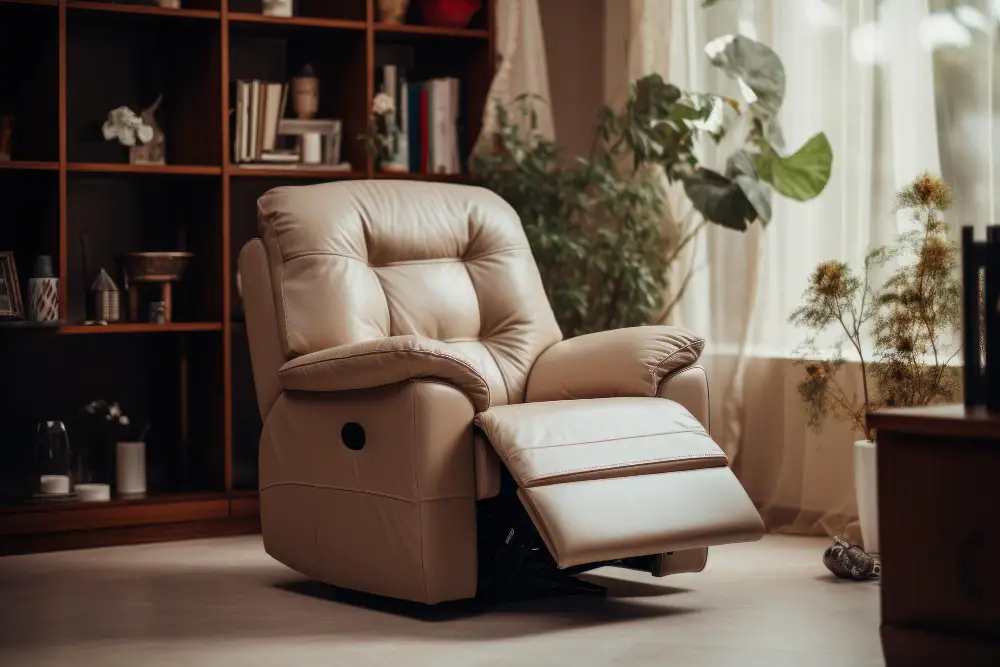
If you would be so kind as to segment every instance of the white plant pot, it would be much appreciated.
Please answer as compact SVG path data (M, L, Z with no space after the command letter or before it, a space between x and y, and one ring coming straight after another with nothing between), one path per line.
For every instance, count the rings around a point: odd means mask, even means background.
M854 442L854 478L857 506L863 542L863 548L870 553L880 553L879 532L876 443L866 440Z

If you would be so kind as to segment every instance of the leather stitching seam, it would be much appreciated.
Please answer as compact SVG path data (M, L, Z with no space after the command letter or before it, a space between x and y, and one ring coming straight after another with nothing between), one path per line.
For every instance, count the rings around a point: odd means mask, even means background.
M654 396L658 393L659 386L664 378L657 381L656 374L663 365L676 355L698 345L704 346L705 342L705 338L700 338L689 343L672 351L663 358L650 370L652 394Z
M653 464L677 461L696 461L714 459L727 463L728 461L724 454L703 454L699 455L687 455L646 459L616 464L604 464L560 470L522 479L522 483L526 485L534 481L566 475L605 470L609 471L631 467L638 467Z
M615 437L586 441L582 441L534 447L522 447L509 452L509 456L537 450L571 446L595 444L607 442L615 442L624 440L671 435L687 434L700 435L709 437L699 423L698 428L673 431L624 436Z

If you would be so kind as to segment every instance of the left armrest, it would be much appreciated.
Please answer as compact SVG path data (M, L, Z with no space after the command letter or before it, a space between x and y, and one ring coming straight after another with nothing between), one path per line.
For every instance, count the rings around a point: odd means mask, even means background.
M536 361L529 375L526 396L528 402L625 396L656 396L665 377L695 363L701 354L705 340L682 328L669 326L642 326L593 333L562 341L547 349Z

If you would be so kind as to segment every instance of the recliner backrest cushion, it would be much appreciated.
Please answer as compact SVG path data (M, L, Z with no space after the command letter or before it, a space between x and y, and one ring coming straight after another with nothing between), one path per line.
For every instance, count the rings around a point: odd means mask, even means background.
M519 218L505 200L485 189L465 185L396 181L352 181L273 189L258 201L260 233L268 254L282 347L289 358L341 345L397 335L418 335L447 343L475 364L489 384L494 404L522 402L528 372L538 355L561 338Z

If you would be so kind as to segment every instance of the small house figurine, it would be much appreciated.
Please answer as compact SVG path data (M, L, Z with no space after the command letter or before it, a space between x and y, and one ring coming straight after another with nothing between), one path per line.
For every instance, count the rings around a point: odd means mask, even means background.
M106 322L116 322L120 320L120 300L119 289L105 269L101 268L99 273L91 288L94 299L94 320Z

